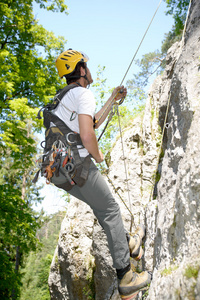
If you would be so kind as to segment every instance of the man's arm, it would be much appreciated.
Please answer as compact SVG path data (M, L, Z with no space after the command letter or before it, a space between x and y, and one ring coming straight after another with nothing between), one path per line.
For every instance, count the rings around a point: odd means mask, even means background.
M79 113L78 118L79 122L80 134L81 139L84 146L92 156L95 160L98 163L102 162L104 159L102 152L99 149L97 140L94 129L93 128L93 120L91 116L90 115L80 114Z
M95 118L96 122L95 124L95 128L98 128L104 121L108 115L111 109L112 105L115 101L119 100L122 98L126 97L127 92L126 88L123 87L125 86L117 86L113 91L111 95L107 101L101 109L95 114ZM121 89L124 92L120 93Z

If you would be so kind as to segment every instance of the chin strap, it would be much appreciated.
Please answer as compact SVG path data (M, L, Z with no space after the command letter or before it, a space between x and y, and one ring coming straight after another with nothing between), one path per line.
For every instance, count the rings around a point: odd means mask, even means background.
M85 75L79 77L83 77L85 80L86 78L86 80L88 83L88 89L90 85L90 83L87 77L87 68L85 68Z

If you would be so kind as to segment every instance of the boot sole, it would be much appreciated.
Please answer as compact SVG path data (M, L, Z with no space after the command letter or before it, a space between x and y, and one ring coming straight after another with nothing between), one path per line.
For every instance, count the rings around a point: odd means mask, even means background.
M144 252L141 246L140 246L139 250L139 254L136 256L132 254L131 255L131 256L134 260L139 261L142 257L144 253Z
M136 234L137 235L139 236L141 242L140 243L139 249L139 253L137 253L138 251L138 249L131 253L130 255L134 260L139 261L142 257L144 253L144 252L141 246L143 238L145 237L146 233L146 229L144 225L139 225L137 229ZM141 229L142 233L140 236L138 233Z
M141 224L137 227L135 235L136 234L137 234L140 236L141 240L145 237L146 233L146 227L143 225ZM140 230L142 232L139 234Z
M126 300L131 300L135 299L135 298L141 290L142 291L149 289L148 288L150 287L146 286L136 291L130 295L124 296L126 295L120 295L121 299Z
M139 292L140 291L135 292L134 294L127 296L120 295L121 299L126 300L131 300L135 299L135 298Z

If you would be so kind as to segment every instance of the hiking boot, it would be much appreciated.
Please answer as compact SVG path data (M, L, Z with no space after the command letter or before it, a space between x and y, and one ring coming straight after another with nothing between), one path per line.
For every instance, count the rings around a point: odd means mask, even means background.
M130 254L131 257L138 261L139 260L140 260L144 253L144 252L141 245L142 243L142 239L144 238L145 234L145 226L143 225L139 225L136 230L133 236L129 236L128 239Z
M127 300L131 300L135 298L135 296L149 284L150 284L151 280L151 274L146 271L143 272L139 274L134 272L131 271L133 270L129 270L123 277L120 281L119 284L118 288L121 298L122 299Z

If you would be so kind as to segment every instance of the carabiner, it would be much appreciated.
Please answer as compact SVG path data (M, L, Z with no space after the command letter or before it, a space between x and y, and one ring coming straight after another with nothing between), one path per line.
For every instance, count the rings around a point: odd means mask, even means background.
M123 99L122 97L118 103L118 105L120 105L124 102L125 98L124 96ZM124 90L122 89L118 92L122 94Z
M124 96L123 98L121 98L118 104L120 105L124 102L125 98Z
M69 132L66 136L67 143L70 145L77 143L76 142L76 140L72 141L71 141L69 137L72 135L76 135L75 134L74 132Z
M70 121L71 121L75 120L77 113L76 111L72 111L72 113L70 117Z
M68 162L67 163L65 166L65 168L69 174L71 172L74 170L74 165L72 163Z

